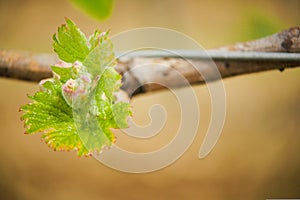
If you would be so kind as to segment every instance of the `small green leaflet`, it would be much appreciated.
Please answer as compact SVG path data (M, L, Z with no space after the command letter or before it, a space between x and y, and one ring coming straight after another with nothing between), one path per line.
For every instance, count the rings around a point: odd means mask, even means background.
M113 50L113 46L106 32L95 31L93 35L87 38L70 19L66 19L66 24L58 28L58 32L53 36L54 42L53 46L55 51L60 59L59 63L51 67L53 72L53 78L40 81L41 90L29 97L33 102L23 106L19 109L24 112L21 117L24 122L27 134L43 133L42 137L48 145L55 150L77 150L78 156L89 155L93 153L99 153L106 146L111 146L115 141L115 137L111 129L127 128L127 118L131 113L129 104L124 102L116 102L114 93L120 89L121 83L121 75L114 70L115 60Z
M87 57L90 51L89 47L88 46L87 40L85 36L70 19L66 19L66 24L64 24L60 27L58 29L58 33L53 35L54 45L53 43L54 50L58 55L60 59L64 61L69 63L73 63L77 61L83 62L86 57Z

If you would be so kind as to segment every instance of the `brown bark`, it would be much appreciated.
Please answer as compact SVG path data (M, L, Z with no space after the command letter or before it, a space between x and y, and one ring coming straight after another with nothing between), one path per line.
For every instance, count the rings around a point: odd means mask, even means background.
M226 51L250 51L271 52L300 52L300 27L293 27L288 29L270 36L263 38L247 42L242 43L238 43L234 45L230 45L219 48L219 50Z
M277 69L281 71L287 68L291 68L300 66L300 56L299 60L294 62L281 62L269 60L265 61L258 61L252 62L237 60L226 61L222 60L215 60L214 62L197 60L185 60L177 58L134 58L123 63L120 59L117 69L119 73L123 74L123 88L129 95L129 96L151 91L163 89L166 87L182 87L187 84L185 80L180 77L184 76L188 80L189 84L201 84L207 81L212 81L220 79L220 75L223 78L263 71ZM214 66L216 66L219 72L216 71ZM145 66L143 67L135 67L137 66Z
M238 51L247 52L251 51L260 52L292 52L294 57L292 60L270 59L255 59L255 54L253 59L242 59L226 57L213 57L214 62L219 70L221 77L214 71L213 63L201 58L194 57L188 60L179 58L163 57L147 58L143 57L123 58L119 59L116 69L119 73L123 74L123 88L130 96L145 92L162 89L166 87L181 87L188 84L179 77L183 76L191 84L200 84L206 81L210 81L222 78L268 70L290 68L300 66L300 31L300 27L295 27L264 38L256 40L223 47L216 49L216 52L225 54L232 51ZM0 51L0 76L30 81L38 81L52 76L51 71L49 66L55 64L58 60L53 54L37 54L19 53L7 51ZM135 67L142 65L147 67Z
M37 82L43 79L48 78L52 76L52 71L51 73L50 65L56 64L57 59L54 55L46 54L38 54L38 55L21 52L21 53L11 51L7 51L3 50L4 51L0 51L0 76L4 77Z

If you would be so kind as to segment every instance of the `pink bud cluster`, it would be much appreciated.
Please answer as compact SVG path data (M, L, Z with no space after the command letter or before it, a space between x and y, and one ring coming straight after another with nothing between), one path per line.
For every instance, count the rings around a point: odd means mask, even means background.
M58 64L57 62L55 66L61 67L64 68L72 67L72 64L70 63L65 62L60 60L59 62L58 60Z
M72 106L72 104L73 100L86 99L88 96L91 85L91 77L87 74L83 74L85 75L81 75L76 79L69 79L62 87L62 93L67 103L71 106Z
M72 66L74 67L77 74L78 74L78 78L74 79L69 79L62 87L62 92L63 96L68 104L72 106L73 99L74 100L85 99L88 97L89 91L91 87L92 79L90 74L84 70L84 67L81 62L77 61L75 62L74 62Z

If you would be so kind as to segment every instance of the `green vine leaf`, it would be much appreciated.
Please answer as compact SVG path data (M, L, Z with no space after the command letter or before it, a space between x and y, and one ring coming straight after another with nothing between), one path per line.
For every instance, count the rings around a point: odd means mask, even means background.
M54 50L58 55L61 60L56 65L51 66L54 77L40 82L41 89L35 94L29 97L33 102L23 106L19 109L24 112L21 117L24 122L27 134L43 133L42 137L48 145L55 150L77 150L78 156L88 155L94 153L99 153L106 146L111 146L115 141L115 137L111 129L127 128L127 118L131 113L129 104L124 102L117 102L113 93L118 91L121 85L121 75L114 70L115 60L113 50L113 46L106 32L101 33L97 31L87 39L86 37L71 20L66 19L66 25L59 26L57 35L54 35Z
M90 51L89 53L83 62L84 65L89 67L87 70L93 75L97 75L101 74L106 67L107 66L116 64L115 63L115 58L113 50L113 46L112 42L108 39L108 32L104 32L100 33L101 32L97 31L90 38L89 40L90 44Z
M88 45L86 36L80 30L70 19L66 18L66 24L63 24L60 28L59 26L57 34L54 34L53 37L54 42L53 47L58 56L61 60L69 63L73 63L77 61L83 62L85 58L86 58L90 51Z

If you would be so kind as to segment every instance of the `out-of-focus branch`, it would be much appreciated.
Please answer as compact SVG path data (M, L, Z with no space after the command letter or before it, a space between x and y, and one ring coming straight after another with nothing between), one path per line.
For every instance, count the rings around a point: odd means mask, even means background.
M2 50L0 53L0 76L10 78L37 82L43 79L48 78L52 76L52 72L49 66L55 64L58 60L54 54L32 54L25 52L18 52Z
M223 47L208 52L214 62L210 62L208 58L204 58L202 54L188 53L185 57L189 59L176 58L164 55L151 55L148 57L145 55L140 55L136 57L124 57L119 59L116 69L119 73L123 74L123 88L130 96L141 93L165 88L163 85L170 87L181 87L186 85L186 81L182 81L181 76L185 77L190 84L200 84L204 82L238 75L276 69L282 69L296 67L300 66L300 27L294 27L267 37L256 40ZM55 64L58 60L53 54L38 54L18 53L10 51L0 51L0 76L30 81L38 81L52 76L51 71L49 66ZM221 76L217 76L213 71L214 63L217 67ZM287 54L265 53L258 53L261 52L284 52ZM135 67L143 65L147 67Z
M300 52L300 27L293 27L284 31L259 39L242 43L239 43L218 48L218 50L227 51L246 51L267 52Z

